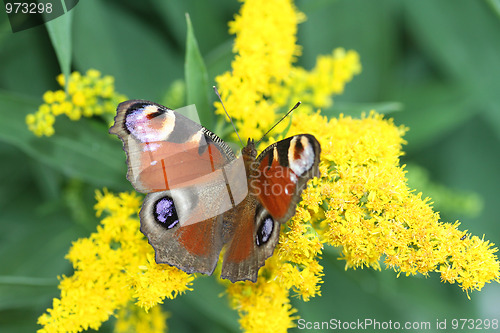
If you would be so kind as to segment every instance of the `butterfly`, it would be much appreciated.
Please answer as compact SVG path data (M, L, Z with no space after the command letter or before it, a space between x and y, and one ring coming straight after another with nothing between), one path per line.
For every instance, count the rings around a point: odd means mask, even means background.
M176 267L188 273L200 273L211 275L216 268L221 251L225 248L220 276L233 282L245 280L256 281L259 269L272 254L278 242L280 225L287 222L294 214L302 192L311 178L319 176L320 143L310 134L295 135L270 145L258 157L255 142L250 138L238 157L230 147L216 135L200 125L179 113L159 104L144 100L129 100L118 105L114 123L109 132L116 135L123 141L128 167L127 178L136 190L146 194L140 213L141 230L155 250L155 261Z

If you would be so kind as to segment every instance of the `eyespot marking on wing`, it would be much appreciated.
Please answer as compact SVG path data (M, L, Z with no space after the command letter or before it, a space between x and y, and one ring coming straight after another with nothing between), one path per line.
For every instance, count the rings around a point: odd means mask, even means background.
M124 126L127 131L142 143L160 141L167 139L170 134L173 130L175 125L175 116L173 111L166 109L164 110L155 105L144 103L136 103L129 107L125 116Z
M165 228L170 229L176 226L179 222L179 220L173 199L167 196L165 196L160 198L154 203L153 208L153 214L155 221Z
M311 144L306 136L297 136L292 139L288 151L288 158L289 166L297 176L300 176L310 169L313 165L315 161L315 154L313 148Z

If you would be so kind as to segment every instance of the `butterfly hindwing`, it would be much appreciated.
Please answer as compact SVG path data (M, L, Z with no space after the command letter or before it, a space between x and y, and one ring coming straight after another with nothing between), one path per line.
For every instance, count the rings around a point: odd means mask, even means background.
M188 273L198 272L211 275L215 268L223 245L222 240L222 215L215 216L209 219L188 225L181 225L174 199L170 191L163 191L147 194L140 212L141 230L147 237L149 242L155 250L155 262L160 263L165 263L176 267ZM197 203L189 202L194 205Z
M228 279L233 282L244 280L256 281L259 269L265 264L265 260L272 255L279 238L280 225L256 199L254 196L249 195L243 202L232 211L228 212L224 218L232 227L230 235L230 239L225 252L222 265L221 278Z

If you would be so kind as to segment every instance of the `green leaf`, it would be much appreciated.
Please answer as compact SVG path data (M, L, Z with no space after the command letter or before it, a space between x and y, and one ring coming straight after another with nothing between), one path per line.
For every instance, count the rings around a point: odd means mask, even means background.
M328 116L328 117L337 116L342 113L342 114L350 116L359 116L363 112L367 113L372 110L374 110L378 113L385 114L390 114L396 112L402 111L404 107L402 103L393 101L388 102L368 103L359 103L339 102L335 102L331 108L322 111L322 114Z
M448 187L440 183L435 182L431 180L429 171L421 166L414 163L408 163L406 167L408 183L409 187L423 193L423 197L430 197L434 203L435 210L440 212L441 216L460 215L467 217L477 217L482 211L484 204L483 198L476 192L459 190L453 187Z
M64 181L63 175L52 167L40 162L36 161L32 161L29 165L30 169L28 170L33 177L40 192L45 200L57 200L61 195L61 188Z
M347 50L354 50L359 53L363 71L347 84L343 93L333 97L335 103L342 101L380 101L381 96L385 97L383 93L394 69L394 57L398 54L399 36L401 28L397 26L398 21L394 15L395 8L399 2L385 1L349 0L351 1L297 0L297 7L306 14L308 20L299 25L298 36L298 44L302 46L302 55L298 60L298 65L308 69L313 68L316 63L318 55L329 54L336 48L341 47Z
M49 212L44 208L52 203L43 199L29 180L33 175L23 173L24 182L17 185L22 187L21 191L11 193L12 199L9 204L2 207L2 213L0 217L0 228L4 231L0 238L0 256L2 260L0 267L0 310L24 307L42 306L47 307L49 301L57 292L57 275L69 273L70 267L69 262L64 257L72 241L89 233L72 223L65 209L60 209ZM30 159L23 153L24 164L30 163ZM14 154L9 154L10 158Z
M393 91L393 98L405 101L405 112L395 113L393 116L397 124L403 124L411 129L405 135L408 145L407 151L418 149L431 144L461 124L467 121L477 113L477 109L473 107L474 103L473 99L465 94L463 88L434 81L428 81L417 84L409 85L399 88L395 87Z
M85 71L91 68L97 69L105 75L110 75L115 77L115 90L132 98L145 99L157 101L161 98L172 82L183 77L183 50L171 41L168 34L160 27L163 23L157 21L152 12L139 5L141 10L130 10L130 4L125 4L121 2L109 1L88 0L79 2L74 10L74 66L81 71Z
M65 77L67 83L69 77L71 66L72 44L71 36L73 12L71 11L63 15L46 23L46 27L60 66L61 70Z
M176 1L154 0L149 2L152 7L150 8L159 18L162 23L168 30L169 37L174 40L176 45L180 45L184 46L186 38L186 33L187 29L185 21L185 13L189 13L191 21L198 27L203 27L197 31L196 35L199 47L204 55L205 62L210 73L211 67L208 55L228 39L227 23L231 18L232 14L239 10L240 4L236 1L219 0L205 1Z
M205 57L205 59L209 76L214 78L217 76L222 74L227 71L231 69L231 63L234 58L233 48L234 40L233 38L230 38L225 41L210 51Z
M194 281L192 286L193 290L182 295L165 304L165 307L175 320L168 320L169 331L174 332L218 332L240 332L237 312L230 309L228 305L228 300L226 288L215 276L205 276L199 275ZM192 321L192 313L196 313L198 320Z
M0 45L2 45L5 38L12 30L11 31L11 26L9 20L4 17L3 22L1 18L0 21Z
M499 18L500 18L500 0L486 0L486 1L490 6L492 10L496 13Z
M500 54L500 22L483 1L456 0L452 2L446 1L420 0L422 1L404 1L408 31L412 34L418 45L431 59L435 68L439 68L440 73L448 80L453 80L466 88L467 97L475 98L475 108L480 110L487 116L490 123L495 128L498 138L500 138L500 114L497 107L500 102L500 95L498 91L500 72L498 64L498 54Z
M187 97L187 105L195 104L198 112L201 124L206 127L212 127L214 123L214 113L210 104L208 76L205 64L199 50L198 45L188 13L186 15L187 30L186 49L185 70L185 74Z
M28 286L57 286L57 278L45 278L25 276L12 276L0 275L0 285L5 285Z
M184 296L186 303L188 303L192 309L197 309L198 312L216 325L229 331L238 332L238 317L236 312L228 311L228 305L227 294L222 297L220 296L227 292L225 287L213 277L206 277L200 276L194 281L193 292L188 293ZM205 306L210 303L209 307Z
M0 140L11 143L32 157L51 166L55 169L61 171L68 176L78 178L92 183L100 187L107 186L115 186L124 189L126 169L125 157L118 140L113 140L108 133L104 125L93 126L92 121L84 118L78 122L72 122L59 116L56 122L56 134L49 138L39 138L29 131L25 122L26 114L35 112L39 104L37 100L0 91L0 114L4 119L0 124Z

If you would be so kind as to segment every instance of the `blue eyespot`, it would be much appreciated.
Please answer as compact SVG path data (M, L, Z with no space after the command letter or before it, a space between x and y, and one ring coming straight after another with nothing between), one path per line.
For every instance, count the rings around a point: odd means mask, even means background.
M163 197L156 201L153 208L153 213L155 220L168 229L172 228L178 224L179 220L174 203L172 198L168 197Z
M257 231L256 238L256 242L257 246L259 246L263 245L268 242L272 234L274 227L274 220L270 217L272 216L266 216L260 225Z

